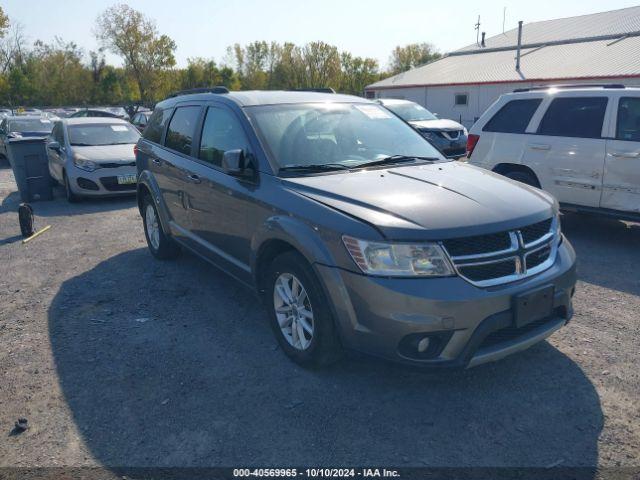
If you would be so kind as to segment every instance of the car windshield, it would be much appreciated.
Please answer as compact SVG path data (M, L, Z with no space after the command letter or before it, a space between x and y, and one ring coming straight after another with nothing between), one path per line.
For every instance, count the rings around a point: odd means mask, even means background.
M77 146L95 146L125 144L133 144L137 142L140 136L139 132L133 127L127 124L121 123L115 124L96 124L74 125L69 126L68 130L69 138L69 144Z
M32 119L27 118L23 119L12 120L9 122L8 129L9 132L41 132L46 134L50 133L53 127L52 123L49 119L45 118L37 119Z
M363 103L317 103L312 104L287 104L249 107L245 108L271 156L280 168L299 166L315 166L322 165L340 167L357 167L392 157L419 157L445 161L436 149L411 127L379 105Z
M384 106L407 122L414 121L433 120L437 120L437 117L428 110L420 105L415 103L400 103L396 104L390 104Z

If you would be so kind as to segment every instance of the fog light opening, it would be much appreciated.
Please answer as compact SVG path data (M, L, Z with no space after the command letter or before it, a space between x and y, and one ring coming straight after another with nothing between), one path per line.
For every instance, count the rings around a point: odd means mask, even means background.
M417 349L419 353L424 353L428 349L430 342L430 338L426 337L424 338L418 342Z

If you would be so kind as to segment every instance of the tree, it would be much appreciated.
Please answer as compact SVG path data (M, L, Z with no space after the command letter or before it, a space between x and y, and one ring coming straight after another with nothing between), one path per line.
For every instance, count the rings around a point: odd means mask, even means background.
M3 38L6 34L8 30L10 24L8 16L5 14L1 6L0 7L0 38Z
M140 12L124 4L120 4L111 7L104 11L96 20L96 37L104 47L123 58L125 67L132 75L136 82L143 102L152 102L160 98L165 85L163 71L175 65L174 52L176 48L175 42L167 36L159 34L155 23Z
M355 95L361 95L366 86L377 81L380 77L377 60L369 58L355 57L346 51L341 54L341 65L342 75L340 85L340 91Z
M441 54L435 50L433 46L427 43L414 43L403 47L397 46L393 51L389 59L390 69L390 74L394 75L428 63L441 58Z

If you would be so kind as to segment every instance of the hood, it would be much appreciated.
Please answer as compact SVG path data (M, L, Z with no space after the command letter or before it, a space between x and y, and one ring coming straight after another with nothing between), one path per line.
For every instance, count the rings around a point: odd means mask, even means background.
M429 120L413 121L409 122L414 128L421 129L427 129L437 131L463 130L465 128L459 123L451 120L445 119L437 119L435 120Z
M361 220L375 227L388 239L403 240L437 240L474 235L517 228L549 218L558 209L553 197L542 191L505 178L487 170L456 162L441 163L370 170L358 170L327 175L282 179L286 186L300 194Z
M135 161L135 157L133 149L135 144L124 144L122 145L87 146L71 146L73 152L89 160L98 162L103 161L110 161L108 162L119 161L128 162Z

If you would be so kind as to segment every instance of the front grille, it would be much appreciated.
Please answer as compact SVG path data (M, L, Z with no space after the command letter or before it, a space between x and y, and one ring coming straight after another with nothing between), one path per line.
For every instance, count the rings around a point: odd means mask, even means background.
M473 281L484 281L496 278L504 277L516 274L516 263L514 259L503 260L505 261L487 263L487 264L472 265L463 267L459 267L459 272L465 277Z
M525 244L529 244L539 239L549 232L551 228L552 219L551 218L526 227L525 227L520 230L522 236Z
M511 240L508 231L498 233L476 236L445 240L443 244L452 257L483 254L489 252L496 252L508 249L511 245Z
M449 255L459 275L475 285L483 287L496 285L521 279L539 272L549 267L553 263L557 249L556 236L552 234L556 228L553 217L543 221L532 224L519 229L469 237L443 240L442 245Z
M101 177L100 181L106 190L117 192L128 191L136 191L136 184L119 184L116 176L110 176L108 177Z
M103 162L99 163L100 167L103 168L117 168L127 166L136 166L135 160L130 162L125 162L127 163L119 162Z
M547 245L541 249L534 252L530 254L526 257L526 265L527 269L532 269L542 264L548 259L551 254L551 246Z

